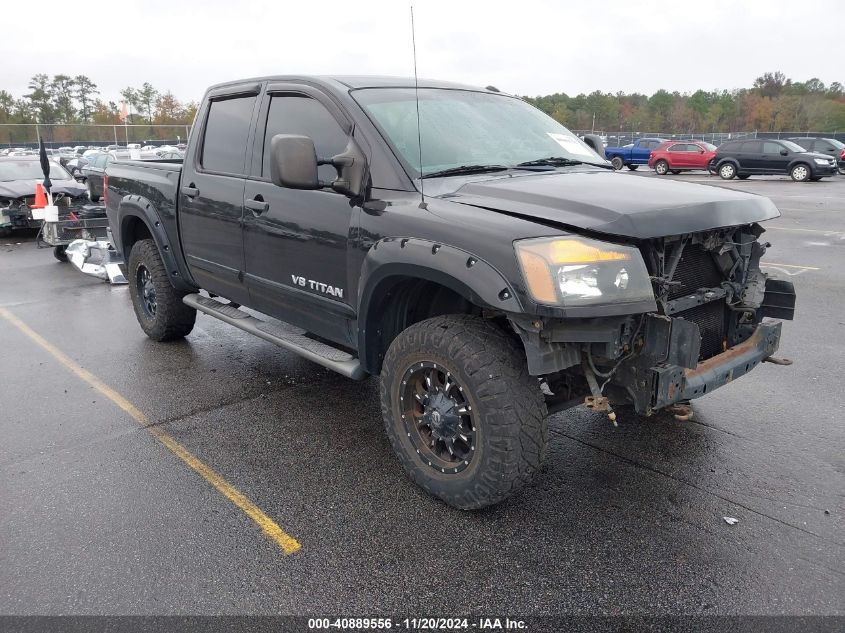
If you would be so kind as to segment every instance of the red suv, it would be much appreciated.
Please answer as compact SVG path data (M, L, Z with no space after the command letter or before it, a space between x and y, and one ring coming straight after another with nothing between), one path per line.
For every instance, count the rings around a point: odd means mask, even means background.
M651 152L648 164L659 175L665 175L670 172L676 174L686 170L706 170L710 162L714 157L717 149L714 145L701 141L685 140L683 141L666 141Z

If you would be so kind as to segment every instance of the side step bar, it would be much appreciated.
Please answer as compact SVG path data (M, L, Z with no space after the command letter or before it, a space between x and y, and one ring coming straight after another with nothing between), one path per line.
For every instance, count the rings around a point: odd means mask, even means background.
M195 293L186 295L182 300L185 304L197 310L227 323L314 362L354 380L364 380L367 376L357 357L349 353L305 336L306 331L281 322L274 323L260 320L231 305Z

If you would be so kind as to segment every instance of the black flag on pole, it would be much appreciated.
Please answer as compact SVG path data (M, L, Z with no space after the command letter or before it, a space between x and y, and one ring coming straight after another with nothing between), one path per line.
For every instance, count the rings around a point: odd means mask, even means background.
M43 186L48 193L50 192L52 184L50 180L50 165L45 146L42 138L39 138L39 153L40 163L44 176Z

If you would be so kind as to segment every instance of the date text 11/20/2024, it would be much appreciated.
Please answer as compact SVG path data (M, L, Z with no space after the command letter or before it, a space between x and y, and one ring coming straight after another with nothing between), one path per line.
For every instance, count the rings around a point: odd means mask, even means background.
M308 630L384 630L393 629L415 631L460 630L513 630L528 631L527 625L523 620L506 618L479 618L475 619L463 618L423 618L398 619L386 618L312 618L308 620Z

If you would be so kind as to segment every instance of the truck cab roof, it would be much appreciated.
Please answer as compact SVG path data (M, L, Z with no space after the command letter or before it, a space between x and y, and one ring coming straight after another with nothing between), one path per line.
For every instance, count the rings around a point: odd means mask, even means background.
M491 90L487 88L453 82L420 78L415 82L414 77L389 76L345 75L271 75L221 83L211 86L208 91L210 92L231 87L243 86L245 84L265 82L305 82L330 88L334 90L372 88L397 88L402 87L413 88L416 84L420 88L430 88L455 89L488 92L492 94L508 94L497 90Z

